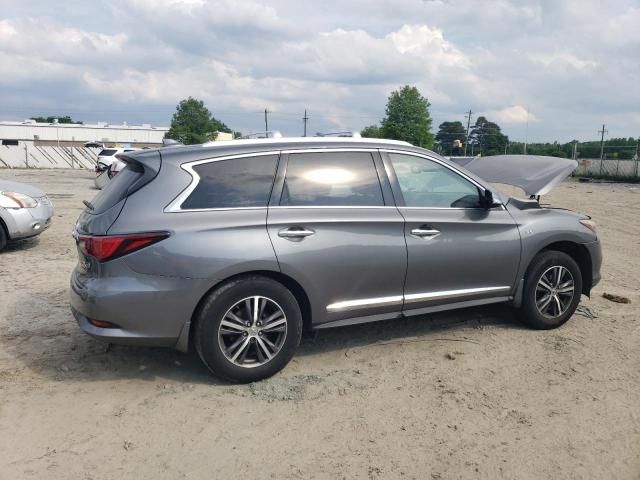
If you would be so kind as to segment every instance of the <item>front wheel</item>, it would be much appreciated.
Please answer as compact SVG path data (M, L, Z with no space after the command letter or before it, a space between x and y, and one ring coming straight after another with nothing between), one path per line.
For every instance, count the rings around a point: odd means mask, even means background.
M302 331L302 318L300 308L294 295L284 285L265 277L251 276L233 280L224 284L208 295L196 319L194 338L196 348L200 357L207 367L216 375L231 381L244 383L256 381L272 376L286 366L294 354L300 342Z
M525 278L523 303L520 309L524 320L529 326L538 329L550 329L559 327L571 317L579 304L582 290L582 277L580 269L576 262L568 255L559 251L544 251L537 255L532 261Z
M0 222L0 251L1 251L6 247L8 238L7 237L6 233L2 224Z

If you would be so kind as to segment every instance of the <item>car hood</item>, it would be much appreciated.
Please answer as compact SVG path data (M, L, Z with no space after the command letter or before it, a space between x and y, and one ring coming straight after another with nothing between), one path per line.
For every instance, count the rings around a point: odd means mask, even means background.
M534 196L547 194L551 189L561 182L579 166L575 160L553 157L529 155L497 155L499 156L475 157L451 157L450 160L488 182L510 185L522 188L527 195Z
M0 179L0 191L6 191L19 193L27 195L33 198L39 198L45 196L45 193L33 186L27 184L6 180Z

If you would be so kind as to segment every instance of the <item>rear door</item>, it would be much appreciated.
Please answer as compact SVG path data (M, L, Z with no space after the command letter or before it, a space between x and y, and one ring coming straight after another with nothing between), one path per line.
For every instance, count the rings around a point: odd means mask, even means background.
M364 317L368 320L391 317L401 312L403 283L406 269L406 249L403 233L403 219L393 204L390 188L378 151L320 151L294 151L283 155L268 213L268 229L282 272L301 282L310 299L314 325L356 317Z
M404 311L425 312L439 306L458 302L483 303L508 299L512 292L520 259L520 236L514 220L502 205L487 209L480 206L481 187L469 178L434 158L398 152L382 152L398 207L406 221L404 232L407 246L408 262L404 296Z

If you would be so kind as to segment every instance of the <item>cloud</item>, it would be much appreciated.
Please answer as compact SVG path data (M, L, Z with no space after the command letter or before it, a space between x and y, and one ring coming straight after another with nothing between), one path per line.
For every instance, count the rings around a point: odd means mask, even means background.
M525 135L526 106L530 107L528 137L543 139L591 138L605 118L612 136L637 135L637 113L640 109L638 49L640 45L640 11L635 0L610 0L606 5L598 0L531 1L497 0L490 7L473 0L395 0L368 0L308 2L243 0L97 0L90 4L77 0L53 4L44 0L5 0L0 17L0 102L5 116L18 119L39 113L75 114L86 120L139 121L167 124L177 101L189 95L204 99L213 112L236 129L249 131L261 128L264 107L271 109L273 126L293 135L300 132L303 109L309 110L311 130L356 129L380 121L388 94L405 83L416 85L431 102L435 125L445 120L461 120L469 107L504 125L505 132L516 139Z
M488 112L488 117L493 120L509 124L518 123L537 122L538 120L536 116L521 105L516 105L507 107L497 111Z
M565 52L556 52L552 53L533 53L529 55L531 60L538 63L547 68L551 67L560 68L568 67L578 70L585 70L592 69L598 66L598 62L587 59L582 59L571 53Z

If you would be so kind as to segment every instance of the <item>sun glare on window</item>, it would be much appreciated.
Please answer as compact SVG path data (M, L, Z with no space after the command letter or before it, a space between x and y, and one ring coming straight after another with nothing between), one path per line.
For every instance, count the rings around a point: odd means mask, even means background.
M341 168L323 168L306 171L302 176L307 181L320 184L339 184L351 182L354 180L355 176L354 172Z

